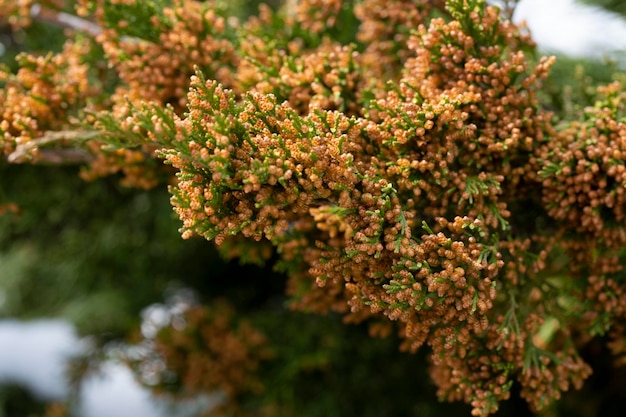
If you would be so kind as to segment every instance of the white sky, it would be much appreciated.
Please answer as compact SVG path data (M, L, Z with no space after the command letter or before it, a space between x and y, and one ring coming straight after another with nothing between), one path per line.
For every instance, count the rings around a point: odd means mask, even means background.
M164 409L157 404L149 392L138 385L131 371L126 367L120 364L109 363L104 365L101 376L91 378L83 385L81 395L82 401L78 415L88 417L165 417Z
M38 396L48 399L59 399L64 397L67 391L63 380L64 369L63 364L65 358L78 352L79 344L73 327L66 322L55 320L42 320L28 323L11 320L1 320L0 325L0 381L12 381L27 386Z
M0 320L0 385L3 381L17 383L27 388L38 397L47 400L61 400L68 394L64 376L64 364L67 357L80 352L82 344L71 325L61 320L40 320L27 322L11 320ZM81 392L81 403L78 416L86 417L170 417L174 415L151 397L147 390L138 385L129 369L119 364L106 363L99 376L95 376L86 381Z
M513 20L517 22L526 21L532 35L540 48L546 52L561 52L574 57L591 57L600 58L612 51L626 51L626 21L619 16L599 8L581 4L573 0L522 0L518 5Z

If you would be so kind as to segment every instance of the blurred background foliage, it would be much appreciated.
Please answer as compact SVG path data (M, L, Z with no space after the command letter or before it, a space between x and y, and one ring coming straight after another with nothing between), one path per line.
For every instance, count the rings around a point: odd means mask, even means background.
M601 7L607 10L626 16L626 3L622 0L581 0L585 3Z
M398 340L371 338L365 326L345 326L338 315L321 316L289 311L284 296L285 277L273 271L271 260L266 266L246 265L222 259L213 244L202 239L182 240L178 232L179 222L172 212L165 186L148 191L122 188L113 176L88 183L79 178L77 168L15 165L0 160L0 318L32 319L42 317L64 318L75 324L80 334L97 340L93 354L103 356L100 348L113 341L126 341L141 325L141 311L179 289L192 288L200 304L210 305L215 298L228 299L239 315L245 316L268 337L274 359L263 363L257 374L267 383L263 395L245 394L240 398L244 411L261 410L268 416L408 416L469 415L468 405L437 403L434 388L427 375L424 354L410 355L398 351ZM615 80L618 67L609 63L559 57L544 90L546 105L562 118L570 117L583 106L591 103L593 86ZM541 413L545 416L619 416L626 406L622 396L626 378L602 364L603 352L591 351L586 359L598 370L581 392L567 393L561 402ZM13 68L18 52L60 51L64 36L62 28L37 21L28 30L13 32L7 24L0 24L0 40L3 46L0 62ZM24 417L43 413L44 405L19 386L8 384L0 386L0 416ZM232 12L241 18L256 12L259 0L238 0L229 2ZM499 416L531 415L524 402L514 399L503 404ZM626 3L619 0L584 0L626 16Z

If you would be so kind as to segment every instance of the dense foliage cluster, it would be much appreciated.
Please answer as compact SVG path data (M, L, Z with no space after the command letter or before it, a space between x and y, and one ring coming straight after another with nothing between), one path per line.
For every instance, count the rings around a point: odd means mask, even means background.
M278 271L286 273L290 307L301 311L342 314L346 323L367 323L374 337L397 333L403 351L427 350L431 375L441 399L470 403L476 416L496 412L502 400L509 399L514 382L532 410L539 411L572 387L579 389L593 371L578 353L595 337L601 334L618 361L625 356L626 287L622 246L626 243L626 128L624 90L617 81L593 91L593 106L567 114L547 111L541 89L555 58L536 58L529 34L482 0L416 1L291 1L279 12L262 5L258 15L243 21L228 15L228 9L218 2L111 0L78 0L75 5L78 17L61 52L44 56L20 55L17 70L4 69L0 75L0 149L11 162L82 162L85 180L121 172L124 185L148 188L167 182L184 239L198 235L215 242L223 255L261 264L272 259ZM220 391L233 401L240 390L260 390L251 372L273 355L263 354L265 338L247 324L236 324L231 307L221 305L188 310L184 326L165 329L153 348L190 393ZM28 25L32 11L22 4L14 10L0 2L14 26ZM52 2L57 17L64 2Z

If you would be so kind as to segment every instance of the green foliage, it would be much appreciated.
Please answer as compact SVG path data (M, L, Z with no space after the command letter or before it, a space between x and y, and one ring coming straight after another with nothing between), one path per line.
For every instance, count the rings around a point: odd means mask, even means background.
M0 386L0 417L27 417L44 411L44 404L36 399L29 393L27 389L16 384L8 383L2 383Z
M112 181L88 184L78 178L75 170L60 170L56 168L19 167L3 165L1 175L3 179L2 192L4 201L10 201L19 206L18 213L4 213L0 225L0 263L4 272L1 279L4 303L0 307L0 315L6 317L16 316L29 318L51 316L65 317L76 323L83 334L99 334L106 332L118 337L129 331L137 323L139 311L162 293L172 279L194 279L180 274L177 265L186 258L185 249L176 238L176 222L171 218L165 194L161 191L138 193L122 189Z
M626 286L623 278L626 164L624 95L618 67L560 63L546 80L554 59L537 57L531 40L483 0L329 2L310 0L258 12L259 16L237 22L229 17L236 2L84 0L81 5L106 32L41 60L25 54L16 67L3 72L1 147L11 161L64 162L63 155L80 155L83 177L90 179L120 173L124 185L138 185L143 191L122 188L114 177L83 183L70 168L1 165L0 264L0 316L35 317L43 315L63 316L77 324L81 333L141 346L164 372L151 388L184 397L202 392L225 394L224 415L434 415L468 409L433 405L427 398L468 402L475 416L493 413L524 415L527 408L505 405L510 396L524 398L534 413L559 409L550 403L589 377L594 348L610 349L618 360L625 355ZM173 288L194 288L199 304L181 309L155 336L138 336L139 312ZM59 97L52 59L59 68L84 69L89 80L71 106ZM179 223L171 215L165 186Z
M19 67L15 57L19 54L26 52L32 52L39 53L43 51L48 52L58 52L62 49L62 45L65 38L62 28L39 22L34 22L31 30L25 31L12 31L6 26L0 26L0 32L3 36L2 44L5 51L0 56L0 64L8 66L14 73Z
M621 15L626 16L626 5L623 1L619 0L581 0L585 3L593 5L599 6L613 12L617 13Z
M607 84L617 79L623 79L624 75L616 62L606 62L569 58L565 56L559 56L555 64L552 68L541 93L545 98L545 105L555 112L556 116L565 120L572 120L579 116L581 109L595 104L597 86Z
M365 326L345 326L337 316L321 316L299 313L273 311L258 316L255 322L271 339L275 359L266 363L259 372L265 380L274 382L264 390L261 404L259 398L251 397L245 400L250 410L265 409L268 416L335 416L358 415L371 417L388 415L407 416L463 415L470 412L464 405L439 403L428 401L428 396L434 395L434 388L429 382L424 366L424 356L397 352L397 341L394 337L383 339L370 337ZM408 376L406 370L411 369Z
M164 8L173 4L170 0L152 0L140 2L129 3L106 0L105 3L103 19L107 27L117 29L117 33L121 36L125 36L142 39L153 42L159 42L159 36L163 31L171 28L170 23L167 18L163 13Z

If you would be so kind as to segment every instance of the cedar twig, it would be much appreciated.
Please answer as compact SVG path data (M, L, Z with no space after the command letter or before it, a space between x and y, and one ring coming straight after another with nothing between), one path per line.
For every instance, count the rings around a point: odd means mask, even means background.
M41 147L51 144L68 141L74 143L79 142L83 142L98 136L101 132L89 131L60 131L54 132L50 131L45 133L43 136L18 145L12 153L8 155L7 159L9 163L20 163L31 158L31 152L37 149L37 162L56 165L67 164L89 163L94 157L87 151L79 148L57 148L47 149Z

